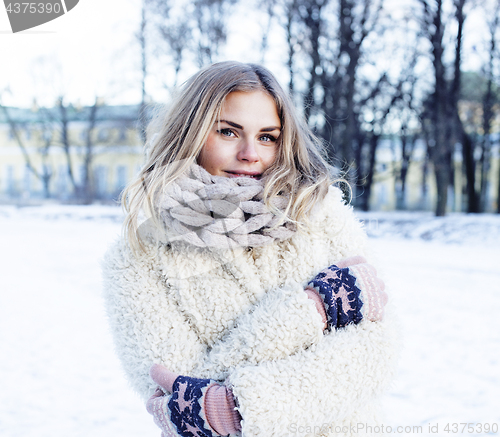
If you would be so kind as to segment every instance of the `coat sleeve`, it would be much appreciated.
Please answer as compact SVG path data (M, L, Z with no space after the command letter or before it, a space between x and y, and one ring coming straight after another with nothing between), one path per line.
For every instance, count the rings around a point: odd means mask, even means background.
M283 359L265 362L255 365L242 364L232 371L226 383L232 390L239 403L238 410L243 418L242 431L246 437L265 435L271 437L279 437L289 435L301 435L300 430L320 429L327 424L342 424L347 418L351 418L372 402L375 397L386 387L392 376L395 355L394 336L388 320L381 322L362 321L359 325L350 325L344 329L330 332L319 343Z
M374 408L376 397L386 389L393 376L399 346L397 327L389 304L384 320L379 322L361 321L358 325L351 324L344 328L328 332L316 343L300 349L284 358L256 363L241 363L231 371L226 381L239 403L239 411L242 417L243 436L248 437L263 435L270 437L279 437L291 435L324 435L316 431L330 425L347 424L355 418L375 417ZM373 260L369 253L366 235L361 225L355 218L351 208L342 204L338 190L331 190L323 207L317 211L319 225L317 229L322 235L330 253L329 263L349 256L361 255Z
M216 343L197 368L195 374L199 377L225 379L232 369L243 363L254 364L283 359L297 352L305 350L322 341L324 324L313 302L304 291L304 286L312 277L304 277L302 284L291 282L267 292L261 300L254 305L250 312L243 314L236 320L235 327L224 337ZM354 216L352 208L343 204L341 191L332 187L325 200L313 211L314 223L310 223L310 235L320 235L323 247L329 252L329 263L317 267L316 273L343 258L355 255L367 255L367 241L366 234ZM297 249L306 253L310 250L308 236L298 242Z
M198 377L209 377L223 381L227 377L229 370L244 362L254 364L284 358L321 341L323 334L324 324L313 301L308 298L301 284L287 284L282 287L276 288L269 291L248 311L236 319L234 328L211 348L210 353L206 354L194 373Z
M227 377L228 371L242 362L254 363L283 358L321 340L323 324L314 304L307 296L300 284L291 284L271 290L252 307L238 317L232 330L211 347L201 341L189 321L179 308L156 264L156 260L147 253L134 255L126 243L120 241L108 250L103 263L104 295L107 313L114 339L116 350L133 388L147 399L156 388L149 376L149 369L153 363L163 364L176 373L197 377L204 377L222 381Z
M206 346L199 341L198 337L169 294L170 290L166 286L154 259L146 253L134 255L124 241L119 241L108 249L102 264L105 306L114 341L116 351L132 387L146 400L154 391L156 385L149 379L149 369L153 363L164 364L177 373L185 373L193 368L200 355L206 353Z

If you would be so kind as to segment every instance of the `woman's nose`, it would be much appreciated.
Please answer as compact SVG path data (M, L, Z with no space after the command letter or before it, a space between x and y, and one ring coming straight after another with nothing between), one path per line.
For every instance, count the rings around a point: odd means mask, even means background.
M238 160L250 162L254 162L259 161L260 158L257 152L256 144L251 140L244 139L241 144L237 156Z

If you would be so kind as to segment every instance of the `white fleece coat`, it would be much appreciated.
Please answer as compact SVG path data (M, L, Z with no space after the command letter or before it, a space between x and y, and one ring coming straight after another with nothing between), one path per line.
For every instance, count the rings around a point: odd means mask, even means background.
M350 207L343 205L339 189L331 188L323 202L314 208L307 230L298 232L288 240L234 253L199 248L180 242L167 245L148 245L148 252L135 257L125 241L119 241L108 250L103 263L106 305L118 355L134 388L147 400L156 387L148 375L152 363L159 363L180 374L223 381L233 390L242 419L242 433L244 437L325 436L371 435L370 427L379 423L377 397L387 385L393 370L395 340L388 316L381 322L363 321L359 324L323 334L321 318L312 300L308 298L303 288L318 272L346 257L366 254L366 236Z

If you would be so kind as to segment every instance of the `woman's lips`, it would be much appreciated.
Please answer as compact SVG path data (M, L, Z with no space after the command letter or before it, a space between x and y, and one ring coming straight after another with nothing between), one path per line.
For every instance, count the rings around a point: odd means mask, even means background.
M237 177L248 177L256 179L260 178L261 174L260 173L252 172L225 171L229 176L230 177L236 178Z

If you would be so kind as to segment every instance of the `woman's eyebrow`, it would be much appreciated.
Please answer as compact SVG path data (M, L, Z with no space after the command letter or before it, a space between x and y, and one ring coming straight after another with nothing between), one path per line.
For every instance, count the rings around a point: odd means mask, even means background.
M239 129L244 130L244 127L234 122L227 120L219 120L219 124L223 122L235 128ZM262 132L271 132L277 130L281 131L281 127L273 126L269 126L271 127L266 127L259 130Z
M281 131L281 128L276 126L272 126L270 127L263 128L262 127L261 132L271 132L277 130Z
M224 122L228 124L233 127L244 130L243 126L240 125L236 123L226 120L219 120L219 122Z

